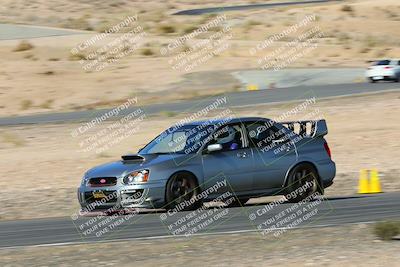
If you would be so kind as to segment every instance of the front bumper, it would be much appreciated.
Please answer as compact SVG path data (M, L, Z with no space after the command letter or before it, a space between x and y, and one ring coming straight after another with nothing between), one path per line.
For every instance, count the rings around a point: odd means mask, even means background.
M150 209L163 207L165 203L165 189L166 181L157 181L157 182L129 185L120 185L101 187L80 186L77 193L79 202L83 212L89 212L99 210L115 210L127 208L143 208Z

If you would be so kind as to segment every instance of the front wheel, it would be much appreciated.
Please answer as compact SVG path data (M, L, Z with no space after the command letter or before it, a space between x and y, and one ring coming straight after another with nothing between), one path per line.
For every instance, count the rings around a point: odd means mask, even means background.
M301 201L305 199L309 198L309 200L313 199L316 195L323 195L324 191L321 185L320 186L317 172L313 166L309 164L299 164L291 171L289 175L288 186L288 192L285 196L288 202L292 202L293 203Z
M202 205L202 200L198 197L199 193L199 189L196 178L191 175L184 173L179 173L171 177L167 184L166 193L166 198L167 206L166 204L167 209L176 209L177 211L181 211L194 210L198 208Z

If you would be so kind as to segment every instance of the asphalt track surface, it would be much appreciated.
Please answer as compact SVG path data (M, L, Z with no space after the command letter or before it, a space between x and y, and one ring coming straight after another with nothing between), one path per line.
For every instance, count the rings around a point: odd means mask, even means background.
M114 217L109 223L97 229L103 229L120 219L123 223L101 236L96 237L94 232L84 235L85 228L80 232L79 227L95 217L80 217L74 221L69 217L41 219L8 221L0 222L0 248L8 248L26 246L39 246L73 244L100 242L106 242L136 239L148 239L178 237L185 237L184 232L175 235L171 232L178 228L168 228L182 218L186 216L191 212L180 212L163 220L164 212L155 213L135 214ZM400 192L368 195L358 195L346 197L331 198L305 203L310 204L314 203L313 209L317 211L314 215L303 220L300 224L293 226L295 228L323 227L356 223L366 223L383 220L396 219L400 218ZM286 212L296 204L285 203L279 204L265 214L259 211L269 203L266 203L234 208L214 210L210 208L199 212L196 216L200 216L205 213L214 211L214 215L224 213L222 217L215 219L213 223L199 230L196 235L222 234L246 232L260 232L256 227L285 210ZM253 214L257 214L257 209L261 215L257 215L255 220L250 219ZM267 234L271 234L283 229L279 228L273 232ZM91 223L90 228L99 223ZM299 218L307 213L303 213ZM108 216L102 218L112 218Z
M0 24L0 41L9 40L25 39L38 38L48 37L61 36L81 34L86 34L90 32L84 31L74 30L68 29L47 27L35 26L28 25L6 24Z
M335 85L303 86L287 88L280 88L268 90L248 91L244 92L232 93L205 98L172 103L164 103L145 106L133 106L125 110L121 110L119 114L109 119L116 119L129 114L136 110L140 107L146 115L152 115L159 114L166 111L179 113L183 112L190 113L198 111L214 102L217 98L226 97L227 103L221 108L230 108L248 106L254 107L258 105L292 101L297 101L307 99L311 97L318 99L333 97L354 95L366 93L383 92L389 90L400 89L400 83L383 82L374 84L364 83L341 84ZM97 109L99 110L80 111L57 113L45 113L32 115L11 117L0 117L0 126L27 124L56 123L85 122L101 116L112 109ZM138 102L140 105L140 98Z
M313 0L309 1L299 1L283 2L277 3L255 4L246 5L230 6L216 7L208 8L204 8L185 10L174 13L173 15L199 15L213 13L232 11L236 11L254 9L261 9L278 7L285 6L302 5L307 4L324 3L337 1L339 0Z

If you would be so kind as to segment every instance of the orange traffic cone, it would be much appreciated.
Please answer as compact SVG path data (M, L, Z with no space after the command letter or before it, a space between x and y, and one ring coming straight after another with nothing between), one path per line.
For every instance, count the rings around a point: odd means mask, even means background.
M259 90L259 86L256 84L248 84L247 86L247 90L250 91L252 91Z
M382 193L380 181L378 174L378 173L377 169L373 169L371 170L370 171L370 186L369 193Z
M368 175L368 170L364 169L361 169L360 172L359 180L359 184L358 193L361 194L365 194L370 192L369 186Z

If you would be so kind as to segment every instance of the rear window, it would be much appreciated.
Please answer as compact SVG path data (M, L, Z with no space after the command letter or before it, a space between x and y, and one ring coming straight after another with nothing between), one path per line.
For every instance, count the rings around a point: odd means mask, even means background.
M390 65L390 60L380 60L382 61L378 61L373 65Z

